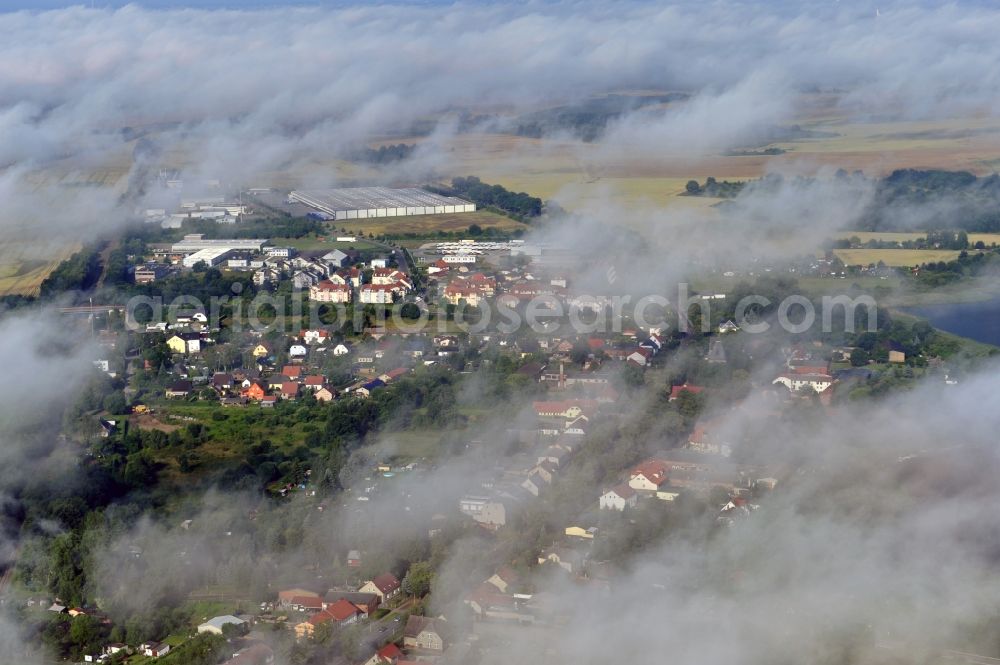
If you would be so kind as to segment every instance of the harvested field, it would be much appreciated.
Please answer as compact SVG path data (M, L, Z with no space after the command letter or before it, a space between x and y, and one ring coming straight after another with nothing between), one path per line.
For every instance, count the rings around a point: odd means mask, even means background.
M877 263L881 261L890 266L916 266L927 262L948 261L956 259L960 252L956 250L919 250L897 249L839 249L833 251L846 265L867 265Z

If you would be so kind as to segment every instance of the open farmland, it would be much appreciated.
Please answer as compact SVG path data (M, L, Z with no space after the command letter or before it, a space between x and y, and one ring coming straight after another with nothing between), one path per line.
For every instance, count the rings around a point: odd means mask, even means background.
M0 244L0 295L37 295L41 284L58 264L79 249L79 245L52 245L45 243L36 244L25 241L20 243L7 242Z
M849 238L856 237L863 243L873 240L884 242L901 242L909 240L917 240L926 238L926 233L922 232L870 232L849 231L838 234L838 238ZM987 246L1000 245L1000 233L969 233L968 238L970 245L981 241Z
M505 216L484 210L477 210L476 212L378 218L361 220L341 220L335 223L341 228L346 228L350 233L384 235L414 234L431 236L439 231L448 232L464 232L474 223L484 229L493 228L505 231L514 231L520 229L528 229L527 225Z
M833 251L846 265L867 265L882 262L890 266L910 267L930 262L949 261L957 258L960 252L956 250L920 250L898 249L838 249Z

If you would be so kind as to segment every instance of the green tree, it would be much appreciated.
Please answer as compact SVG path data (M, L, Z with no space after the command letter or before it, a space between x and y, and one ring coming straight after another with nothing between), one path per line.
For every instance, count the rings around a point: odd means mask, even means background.
M852 366L857 367L864 366L868 364L870 357L867 351L859 347L852 350L850 357L850 362Z
M435 574L429 562L421 561L411 565L402 583L402 587L405 593L414 596L421 597L427 594L430 590Z

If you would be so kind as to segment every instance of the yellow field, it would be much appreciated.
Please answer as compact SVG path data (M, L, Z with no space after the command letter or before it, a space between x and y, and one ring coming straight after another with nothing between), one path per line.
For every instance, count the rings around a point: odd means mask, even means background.
M926 238L926 233L922 232L870 232L848 231L840 234L836 237L843 238L857 237L863 243L871 240L897 242ZM1000 245L1000 233L969 233L968 238L971 245L981 241L987 246L995 244Z
M0 295L37 295L41 283L60 262L79 250L79 245L65 245L61 246L42 243L36 244L29 242L22 243L0 243Z
M429 215L417 215L401 217L358 220L343 220L336 222L339 228L345 228L352 233L363 235L404 234L409 233L430 235L438 231L453 232L464 232L471 224L478 224L482 229L491 228L506 230L527 229L526 225L504 216L482 210L469 213L464 213Z
M929 262L948 261L955 259L960 252L955 250L919 250L897 249L838 249L833 251L846 265L867 265L877 263L881 261L890 266L897 266L910 267Z

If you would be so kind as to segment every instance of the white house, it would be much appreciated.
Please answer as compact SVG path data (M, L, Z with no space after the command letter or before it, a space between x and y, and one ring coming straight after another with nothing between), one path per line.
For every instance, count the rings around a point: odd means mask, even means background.
M304 343L309 345L316 344L323 344L329 339L329 332L326 330L320 329L304 330L301 336Z
M293 358L299 358L307 356L308 351L306 347L299 344L295 344L290 347L289 352L289 356Z
M336 345L333 349L333 356L343 356L349 354L350 350L345 344L341 343Z
M668 478L669 465L661 460L651 459L646 461L634 468L630 475L628 486L633 489L639 491L656 492L667 482Z
M823 392L833 384L833 377L826 374L783 374L774 379L773 384L781 384L790 390L794 391L798 391L808 387L818 393Z
M165 643L145 643L140 646L140 652L147 657L157 658L167 654L170 650L170 645Z
M397 290L394 286L386 284L366 284L360 287L359 299L362 304L393 304Z
M626 484L621 484L613 488L604 492L601 496L599 502L601 509L623 511L627 508L634 508L637 503L637 495L635 491Z

